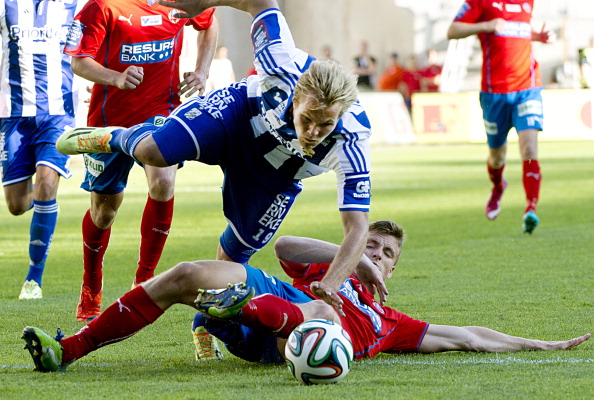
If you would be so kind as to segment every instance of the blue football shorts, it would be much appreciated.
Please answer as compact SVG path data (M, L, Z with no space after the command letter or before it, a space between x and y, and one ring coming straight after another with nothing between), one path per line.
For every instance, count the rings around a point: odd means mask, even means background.
M534 88L526 90L503 94L480 92L480 102L483 112L483 116L488 144L489 148L498 148L505 144L509 130L513 127L519 132L524 130L533 129L541 131L543 126L543 110L541 92L543 88Z
M254 268L244 263L247 275L246 284L254 288L256 295L267 294L271 294L284 299L294 304L307 303L312 301L312 298L307 295L303 292L295 288L288 283L283 281L276 277L268 274L260 269Z
M278 352L277 338L232 321L207 318L204 323L207 330L222 341L230 352L236 356L248 361L266 363L284 363L284 357ZM311 302L311 298L299 290L273 276L267 274L263 271L244 264L247 275L246 284L255 288L256 295L271 294L282 298L296 304Z
M64 178L69 178L71 174L69 167L70 157L62 154L57 151L55 144L59 136L65 131L71 129L75 126L75 120L73 116L68 115L10 118L0 119L0 150L1 172L3 186L7 186L27 180L35 174L37 166L44 165L54 170Z
M135 162L133 158L123 153L94 153L83 155L85 167L85 176L80 188L90 192L91 191L102 194L116 194L122 192L126 187L130 171ZM158 115L148 119L145 123L157 126L163 124L165 120L164 116Z
M213 92L206 97L185 103L176 109L163 126L151 134L169 165L185 160L195 160L211 165L219 165L224 174L223 187L223 211L228 224L220 239L221 246L227 255L237 262L244 263L272 239L302 189L302 182L288 175L286 171L273 167L264 156L279 143L270 135L256 136L251 126L252 116L245 106L248 101L245 85L238 85Z

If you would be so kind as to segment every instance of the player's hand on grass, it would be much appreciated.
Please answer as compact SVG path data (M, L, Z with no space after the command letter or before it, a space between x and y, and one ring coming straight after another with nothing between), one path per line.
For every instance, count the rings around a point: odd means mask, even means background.
M189 97L196 93L203 94L205 89L207 77L205 74L199 72L193 71L195 72L185 72L183 75L184 79L177 87L179 90L178 95L180 96L184 95L187 97Z
M341 316L346 316L343 310L342 311L343 302L334 289L320 281L314 281L310 286L312 293L336 309L337 313Z
M173 0L169 1L165 0L158 0L158 3L164 6L176 9L180 12L174 14L174 17L178 18L187 19L192 18L200 14L210 6L207 5L209 1L197 0Z
M134 89L143 81L144 73L143 68L132 65L122 72L116 82L115 86L122 90L127 90Z

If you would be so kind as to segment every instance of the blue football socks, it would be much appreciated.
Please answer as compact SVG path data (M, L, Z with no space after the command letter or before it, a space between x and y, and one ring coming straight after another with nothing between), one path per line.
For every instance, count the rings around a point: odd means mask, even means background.
M111 132L112 136L109 144L113 152L122 152L133 157L134 151L139 142L146 137L153 133L156 128L153 124L146 123L133 126L133 127L125 129L116 129Z
M34 200L34 211L30 227L30 236L29 251L30 263L28 275L25 280L35 280L41 287L42 283L42 277L48 252L56 225L58 212L58 207L56 199L48 201L40 201Z

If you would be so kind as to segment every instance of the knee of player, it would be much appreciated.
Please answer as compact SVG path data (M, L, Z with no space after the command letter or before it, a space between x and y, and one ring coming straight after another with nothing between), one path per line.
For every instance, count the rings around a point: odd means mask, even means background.
M7 208L11 215L18 216L23 214L31 207L24 207L22 203L18 202L19 203L11 202L7 200Z
M36 200L45 201L49 201L55 199L58 187L58 181L56 180L54 181L46 179L42 179L37 181L35 185L34 195Z
M182 262L176 265L173 269L168 272L168 285L175 288L178 293L183 294L189 291L194 292L200 287L199 285L205 270L202 266L202 261L197 261L195 262Z
M149 193L152 199L159 201L166 201L173 197L174 191L174 180L167 177L160 177L156 178L152 178L148 183L149 185Z
M158 167L165 167L177 164L177 162L173 162L170 164L167 163L162 154L160 149L152 137L153 136L149 136L141 140L138 144L133 150L133 157L137 160L147 165Z
M102 207L91 211L91 215L93 223L100 229L108 229L113 223L117 214L117 210L107 207Z

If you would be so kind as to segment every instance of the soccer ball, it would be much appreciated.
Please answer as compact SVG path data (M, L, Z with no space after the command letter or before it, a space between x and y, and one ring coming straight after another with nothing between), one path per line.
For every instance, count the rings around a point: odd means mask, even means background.
M297 380L305 385L336 383L342 380L348 374L353 358L353 349L351 340L347 332L340 325L328 320L314 319L305 322L295 328L289 337L285 347L285 356L290 371Z

